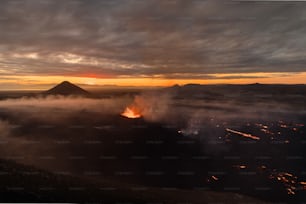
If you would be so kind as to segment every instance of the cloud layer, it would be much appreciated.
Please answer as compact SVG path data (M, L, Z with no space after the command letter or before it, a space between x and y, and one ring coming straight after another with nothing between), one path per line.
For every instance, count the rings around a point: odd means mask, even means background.
M111 77L120 77L124 76L135 77L197 78L206 74L225 73L288 72L305 72L305 39L306 2L257 2L247 1L151 0L116 0L112 1L100 0L71 0L67 1L51 0L38 1L34 0L3 0L0 7L0 74L5 75L77 75L89 73Z

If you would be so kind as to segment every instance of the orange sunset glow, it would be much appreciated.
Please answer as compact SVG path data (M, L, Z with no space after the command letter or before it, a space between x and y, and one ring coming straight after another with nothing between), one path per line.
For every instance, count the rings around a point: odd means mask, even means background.
M189 3L190 9L182 14L179 6L185 7L178 2L177 8L166 2L159 4L160 11L152 12L148 3L141 6L134 1L124 4L120 8L102 3L86 3L81 0L76 0L76 4L64 3L60 7L74 11L71 15L54 8L58 8L59 3L44 4L30 0L25 9L15 16L14 9L21 8L23 4L8 3L2 19L16 19L12 22L6 20L1 23L3 31L0 42L0 90L42 90L65 80L96 89L106 86L127 87L163 87L190 84L249 84L253 83L274 84L305 84L306 71L303 65L305 49L300 46L304 41L304 32L292 32L288 29L300 22L298 17L285 21L275 21L271 13L267 12L266 19L261 19L259 7L252 7L247 3L241 3L239 8L229 4L223 7L219 3L212 1L205 2L197 1ZM253 20L249 22L248 18L239 21L243 10L251 10ZM209 15L209 8L215 8L216 12L224 14L220 19ZM33 13L32 19L23 19L29 13ZM164 15L168 9L175 12L170 12L166 19ZM272 4L270 9L276 8L280 5ZM149 16L143 18L142 14L147 12ZM83 3L89 7L82 7ZM236 12L229 12L232 8ZM268 24L263 27L257 25ZM123 13L126 18L121 18Z
M11 84L13 89L34 89L41 90L51 85L55 85L60 81L68 80L78 84L96 88L105 86L134 87L138 86L141 87L163 87L172 86L176 84L181 85L194 83L203 84L249 84L254 83L277 84L305 84L306 72L302 72L300 73L262 73L240 74L215 74L207 75L213 78L207 78L203 77L204 79L199 78L191 79L171 79L156 77L136 77L138 78L130 77L117 78L106 77L99 75L92 74L76 76L6 76L5 79L0 79L0 83L3 84L1 88L2 90L9 89ZM243 76L240 79L239 76Z

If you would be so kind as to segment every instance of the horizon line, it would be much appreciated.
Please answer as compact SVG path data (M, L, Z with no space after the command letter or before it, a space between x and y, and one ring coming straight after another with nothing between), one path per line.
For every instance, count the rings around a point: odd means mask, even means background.
M102 85L92 85L81 83L77 83L69 82L76 85L77 85L81 87L86 87L86 89L93 90L105 90L109 88L110 89L120 89L120 88L124 89L132 88L145 89L149 89L168 88L177 86L182 87L189 85L211 86L237 86L258 85L264 85L271 86L275 85L288 86L306 86L306 84L300 83L293 84L289 83L213 83L209 84L193 83L179 84L175 84L167 86L151 86L147 85L141 86L134 85L136 86L129 85L131 86L123 85L106 85L108 84ZM15 88L17 89L0 89L0 92L19 91L44 91L49 90L49 88L20 88L21 89ZM55 84L51 83L50 89L63 82L59 83Z

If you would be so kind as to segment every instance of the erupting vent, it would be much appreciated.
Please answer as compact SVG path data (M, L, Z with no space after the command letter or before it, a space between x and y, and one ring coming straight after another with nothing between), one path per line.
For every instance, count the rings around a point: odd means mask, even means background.
M139 110L136 109L138 108L131 107L127 107L121 115L125 117L133 119L142 117L142 116Z

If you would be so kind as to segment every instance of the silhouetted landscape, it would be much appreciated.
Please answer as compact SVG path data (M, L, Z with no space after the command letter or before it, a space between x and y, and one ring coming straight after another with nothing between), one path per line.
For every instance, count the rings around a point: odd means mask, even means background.
M0 202L62 203L167 204L255 204L259 203L306 204L306 71L305 67L306 61L306 1L271 0L41 0L1 0L0 9Z
M305 202L306 177L305 170L305 132L306 116L305 101L306 85L267 85L261 84L239 85L201 85L193 84L150 90L145 90L87 91L69 82L64 82L45 92L1 92L0 110L1 152L0 172L1 180L1 202L104 202L108 203L123 202L139 203L150 202L175 203L183 202L196 203L220 202L227 203L256 203L273 202L300 203Z

